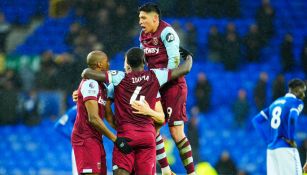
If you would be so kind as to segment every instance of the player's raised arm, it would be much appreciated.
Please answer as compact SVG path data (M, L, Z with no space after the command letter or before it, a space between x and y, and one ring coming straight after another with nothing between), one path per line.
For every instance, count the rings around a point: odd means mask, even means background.
M175 79L181 76L185 75L190 72L190 71L192 67L193 62L192 55L190 52L183 48L180 48L180 53L183 58L185 61L178 67L174 69L172 69L171 74L171 79Z
M180 40L175 30L171 27L166 27L161 33L161 38L166 49L168 58L168 63L167 67L168 69L172 69L177 68L180 63L180 57L179 50Z
M83 70L82 75L81 73L82 78L89 79L95 79L93 80L104 82L106 80L106 76L105 72L97 71L90 68L87 68Z
M142 101L135 101L131 104L132 108L136 110L137 111L133 111L133 113L138 114L146 115L150 117L154 120L155 123L159 124L163 124L165 121L165 116L163 110L162 105L160 101L157 101L155 105L155 109L154 110L150 108L150 107L146 100Z

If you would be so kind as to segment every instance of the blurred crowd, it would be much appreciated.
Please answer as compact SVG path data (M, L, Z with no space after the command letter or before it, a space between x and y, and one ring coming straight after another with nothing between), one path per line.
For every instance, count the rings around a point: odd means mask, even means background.
M39 107L37 97L37 93L42 90L57 90L63 92L65 98L69 99L71 92L77 88L80 77L80 73L86 65L84 59L90 50L106 50L111 59L119 51L126 49L139 34L137 8L140 2L136 0L131 1L99 0L75 0L65 4L76 16L76 20L71 25L64 39L70 49L67 53L56 54L51 50L46 50L36 57L37 61L30 64L25 59L21 59L19 69L5 68L5 55L9 55L6 50L6 44L7 37L15 25L7 22L3 13L0 13L0 93L1 99L11 99L5 104L0 106L4 109L12 108L12 114L5 113L0 116L15 116L16 112L21 116L31 113L35 116L39 115ZM189 22L181 25L177 20L171 24L177 32L181 40L182 45L195 53L195 59L202 61L204 59L210 62L223 64L226 71L239 71L242 64L257 63L265 61L261 56L261 52L276 34L274 25L275 11L268 0L263 0L255 15L255 24L249 25L249 31L242 36L237 31L237 27L234 22L229 22L226 26L223 34L216 25L210 26L206 43L206 56L201 55L203 46L199 46L197 29L193 23ZM286 90L284 74L299 66L307 74L307 39L302 49L300 59L301 64L296 64L293 48L294 37L288 32L280 44L280 56L283 69L277 77L269 77L274 80L272 91L272 98L267 98L268 73L264 72L260 73L258 82L255 81L254 102L248 102L248 94L245 89L241 89L237 92L238 96L232 107L235 118L239 126L243 126L246 118L250 110L250 106L255 104L258 111L271 101L284 94ZM174 1L157 0L162 10L162 17L192 17L196 16L200 18L240 18L240 5L239 0L230 0L226 3L221 0L200 0L189 2L184 0ZM201 112L209 112L212 108L212 86L205 73L201 72L198 76L194 93L197 108ZM69 107L69 100L64 104ZM177 13L175 9L179 9L181 13Z

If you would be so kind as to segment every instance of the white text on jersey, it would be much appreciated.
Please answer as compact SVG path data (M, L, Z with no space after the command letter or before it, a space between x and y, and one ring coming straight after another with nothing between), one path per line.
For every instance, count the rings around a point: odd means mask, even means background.
M148 76L142 75L144 76L136 77L132 77L132 83L137 83L143 80L149 81L147 80L149 80L149 76L147 75Z
M145 55L146 54L158 54L159 52L159 48L144 48Z

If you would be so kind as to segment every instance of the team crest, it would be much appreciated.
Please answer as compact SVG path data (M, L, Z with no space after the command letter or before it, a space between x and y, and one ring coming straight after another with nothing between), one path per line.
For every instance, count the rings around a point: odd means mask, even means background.
M158 38L157 37L153 37L153 43L154 45L158 45Z

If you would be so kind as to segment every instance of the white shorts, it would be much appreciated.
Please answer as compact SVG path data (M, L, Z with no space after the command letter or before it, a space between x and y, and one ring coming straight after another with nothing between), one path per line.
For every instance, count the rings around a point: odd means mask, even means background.
M78 173L76 163L75 157L73 149L72 150L72 175L78 175Z
M302 175L302 169L298 152L296 148L276 148L278 149L271 150L267 149L267 175Z

